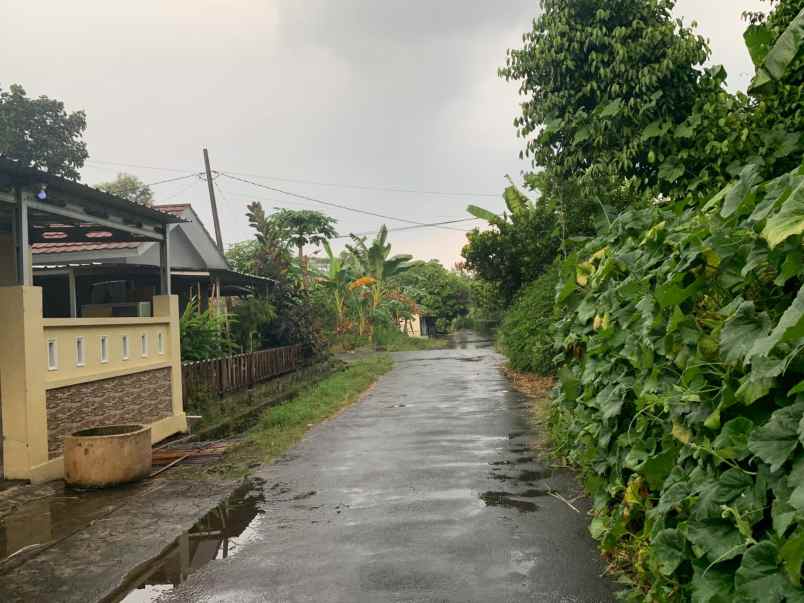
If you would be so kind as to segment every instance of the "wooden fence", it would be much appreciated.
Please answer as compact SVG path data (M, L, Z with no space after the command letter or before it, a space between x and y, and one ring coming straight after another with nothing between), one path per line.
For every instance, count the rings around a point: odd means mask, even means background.
M295 370L299 365L303 357L301 344L208 360L186 362L182 363L183 393L185 407L193 394L202 392L208 395L216 395L221 396L227 393L251 388L259 383Z

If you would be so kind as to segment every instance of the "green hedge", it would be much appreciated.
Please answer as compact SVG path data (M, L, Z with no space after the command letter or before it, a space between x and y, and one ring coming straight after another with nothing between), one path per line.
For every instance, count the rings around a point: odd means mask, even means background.
M556 285L558 281L558 272L556 268L550 268L547 272L520 292L505 316L498 332L498 340L504 354L509 358L510 365L514 370L546 374L554 371L553 357L554 355L551 329L555 321L554 302Z
M639 587L629 594L634 601L759 602L804 601L801 579L804 544L804 252L804 166L768 182L760 182L756 166L747 166L738 180L701 207L676 204L628 211L564 267L558 299L569 306L556 338L565 355L559 396L554 407L553 429L566 455L581 466L596 506L591 531L605 549L628 555Z

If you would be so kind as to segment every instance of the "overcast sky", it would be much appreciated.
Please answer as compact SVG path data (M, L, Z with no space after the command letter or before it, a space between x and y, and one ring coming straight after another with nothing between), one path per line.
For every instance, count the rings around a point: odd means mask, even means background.
M508 47L517 47L538 10L538 1L424 0L138 0L132 3L103 0L0 0L4 25L0 43L0 87L20 82L32 96L43 94L63 100L70 110L85 109L89 123L85 137L91 154L81 176L90 185L127 171L150 183L201 171L203 146L209 147L214 169L288 191L363 210L423 223L468 217L463 209L470 202L500 211L505 174L518 175L529 166L516 158L522 145L511 124L518 111L515 87L495 75ZM742 41L741 11L767 8L760 0L679 0L676 13L687 21L698 20L700 32L711 40L714 62L726 65L732 87L745 89L753 71ZM411 225L303 201L221 176L216 180L224 241L230 243L251 237L244 213L247 202L260 199L267 207L319 208L337 219L339 233L375 231L383 221L391 228ZM457 260L466 235L463 231L429 228L392 233L393 251L411 253L422 259L437 258L449 266ZM194 178L153 186L158 202L190 202L212 229L205 182ZM452 228L468 229L469 221Z

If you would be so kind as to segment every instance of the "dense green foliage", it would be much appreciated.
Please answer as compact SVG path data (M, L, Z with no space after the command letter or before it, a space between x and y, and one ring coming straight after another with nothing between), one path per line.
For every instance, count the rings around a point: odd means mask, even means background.
M804 264L801 235L804 230L804 166L768 182L748 184L745 178L703 207L662 207L627 212L606 232L587 245L578 261L567 262L561 296L570 308L558 334L565 358L556 420L566 444L566 454L583 468L595 497L596 516L591 529L606 549L633 546L637 572L652 583L650 599L693 598L699 601L721 600L764 601L799 600L804 594L798 587L804 550L804 361Z
M86 114L82 111L67 113L63 102L43 96L33 99L28 97L23 87L19 85L11 85L8 90L0 91L0 155L19 161L25 165L45 170L57 175L76 180L80 179L79 171L88 157L86 144L82 139L86 126Z
M496 230L470 239L471 268L481 276L494 274L486 265L532 280L547 272L538 254L549 248L563 262L557 290L558 311L544 301L548 275L521 290L504 319L500 340L515 367L538 371L550 368L538 325L548 313L558 319L552 333L561 384L553 407L552 430L558 449L581 468L595 504L591 532L626 572L634 588L625 596L632 601L760 602L804 601L801 585L804 550L804 132L804 0L774 1L770 16L752 15L745 39L758 72L748 94L727 92L723 68L697 69L709 52L702 40L670 18L671 0L543 0L544 14L536 20L522 50L513 50L503 76L520 81L528 97L517 125L541 173L527 184L543 193L538 200L561 243L543 242L527 230L517 235L539 249L513 253L512 236L504 238L494 216L487 217ZM589 221L576 233L570 207Z
M320 212L312 210L296 210L281 208L273 212L268 219L273 226L279 233L279 237L297 249L299 265L302 271L304 288L308 287L308 274L307 259L304 255L304 246L309 245L319 246L337 235L334 225L336 220Z
M134 203L142 205L151 206L154 200L152 190L147 186L137 177L133 175L125 173L119 173L115 179L111 181L96 184L95 188L126 199Z
M510 362L511 367L516 370L545 374L551 373L555 368L552 359L554 355L551 329L557 318L554 308L555 291L558 275L556 269L551 269L522 290L506 314L498 332L499 344Z
M275 307L268 299L257 296L253 296L235 303L232 312L231 337L243 352L250 352L266 348L271 336L270 330L277 316Z
M414 300L420 311L436 319L438 331L449 331L456 319L466 316L469 312L470 302L470 292L468 280L459 274L446 269L436 259L428 262L421 262L414 264L407 270L393 280L393 284L407 297Z
M658 166L649 156L653 142L650 138L687 119L702 89L710 86L707 76L699 68L710 54L705 40L675 20L671 13L674 1L667 0L541 0L542 14L534 21L533 30L523 36L524 48L510 51L507 62L501 73L506 79L520 81L520 93L527 97L522 114L515 122L520 136L527 140L525 154L560 178L570 178L594 184L595 194L601 194L601 186L613 182L619 187L622 179L634 178L637 186L651 186L658 181Z
M225 314L218 312L211 308L201 311L197 298L192 298L187 305L180 319L181 358L185 361L194 361L203 360L225 356L233 351L234 347L227 334L227 318Z
M226 260L232 269L243 274L257 274L258 269L257 260L257 255L259 251L259 242L255 239L235 243L229 246L225 253Z
M503 195L508 211L500 216L473 206L468 207L473 215L487 220L492 228L485 230L475 229L467 235L468 243L462 250L466 268L485 281L491 284L498 290L505 307L510 305L519 290L542 274L554 261L561 247L562 225L557 224L555 207L543 198L535 202L529 199L512 184Z

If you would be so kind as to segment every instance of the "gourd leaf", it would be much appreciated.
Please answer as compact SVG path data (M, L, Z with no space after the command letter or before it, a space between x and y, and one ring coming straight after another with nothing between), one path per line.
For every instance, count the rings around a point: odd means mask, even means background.
M778 410L772 414L770 420L764 425L757 429L749 436L748 447L751 452L770 465L771 472L777 471L788 459L799 443L798 435L799 423L804 415L804 402L798 403Z
M766 239L771 250L789 237L800 234L804 231L804 180L801 180L784 202L780 210L768 219L761 235Z
M713 443L713 448L718 455L723 458L729 460L742 460L749 454L748 445L748 439L750 434L754 428L754 423L749 419L745 417L738 417L729 421L724 424L721 431L715 439Z
M679 566L686 558L686 540L683 534L677 529L665 529L658 533L656 537L652 542L651 551L653 558L656 563L660 573L666 576L672 575Z
M755 164L749 164L742 169L739 179L734 187L730 188L726 194L724 203L721 212L721 216L725 218L730 216L735 212L751 190L761 179L759 167Z
M691 521L688 525L687 538L693 545L693 550L699 558L705 556L711 562L721 562L736 557L742 552L741 547L743 540L739 532L732 523L722 519L706 519L699 521Z
M736 593L738 600L772 602L779 602L783 600L787 587L785 579L779 570L779 565L777 559L777 547L769 541L764 541L751 547L743 556L741 564L735 575Z
M756 315L754 303L750 301L745 301L739 306L734 314L724 325L720 337L720 348L721 354L727 363L737 365L742 363L752 350L755 341L765 336L770 326L770 321L766 313Z
M777 324L769 335L757 338L749 353L750 357L758 356L766 358L778 343L783 340L794 340L804 336L804 284L798 292L796 297L781 317Z

